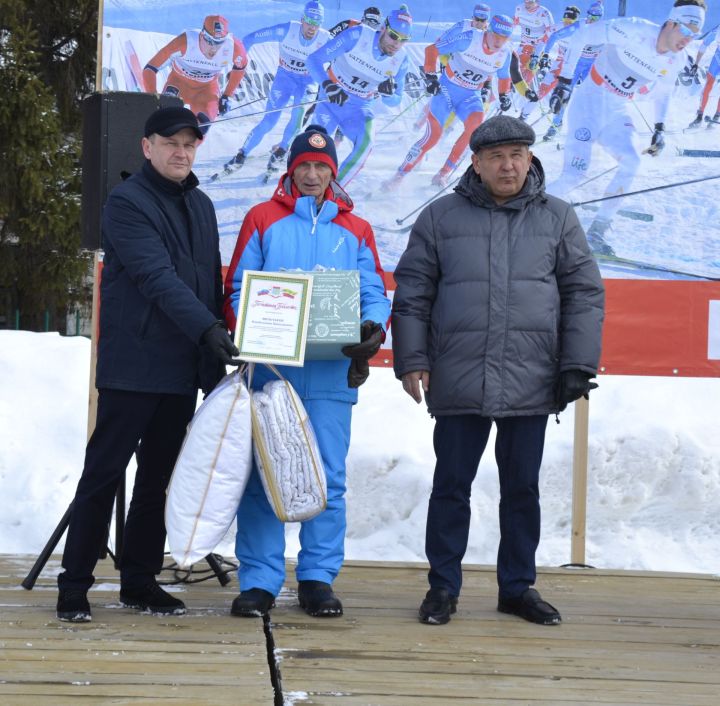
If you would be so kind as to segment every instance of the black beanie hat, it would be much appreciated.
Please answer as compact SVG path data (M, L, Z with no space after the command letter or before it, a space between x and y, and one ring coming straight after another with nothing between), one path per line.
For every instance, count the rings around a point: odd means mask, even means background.
M327 131L320 125L310 125L292 141L288 155L287 164L288 174L292 175L296 167L303 161L315 161L322 162L330 166L332 170L333 177L337 177L338 164L335 146L333 139L329 137Z

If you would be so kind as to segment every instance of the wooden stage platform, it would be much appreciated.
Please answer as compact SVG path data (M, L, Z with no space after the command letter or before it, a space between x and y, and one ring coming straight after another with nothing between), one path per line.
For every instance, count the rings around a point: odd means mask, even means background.
M80 626L58 622L54 613L58 556L51 559L32 592L19 587L35 557L0 556L0 703L4 706L166 705L201 706L285 706L305 704L340 706L580 705L713 706L720 704L720 580L719 576L590 570L546 569L541 572L537 587L563 613L563 625L552 627L537 626L497 612L494 567L468 566L457 615L445 626L422 626L416 619L417 608L426 588L425 567L418 564L348 562L335 586L345 605L345 616L335 619L311 619L298 608L293 583L289 582L269 620L231 618L228 607L237 591L236 579L224 589L215 579L177 589L188 606L188 615L162 619L123 608L118 605L118 575L108 560L98 566L98 586L90 592L94 622Z

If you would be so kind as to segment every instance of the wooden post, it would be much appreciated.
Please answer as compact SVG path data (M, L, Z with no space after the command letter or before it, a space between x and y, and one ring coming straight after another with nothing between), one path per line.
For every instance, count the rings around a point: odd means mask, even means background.
M585 551L587 500L588 439L589 435L589 401L582 397L575 402L573 461L572 515L571 524L571 564L585 564Z
M94 430L96 421L98 393L95 384L95 380L97 353L97 346L99 331L99 318L100 296L99 288L100 284L100 263L102 259L102 251L99 250L94 252L93 271L92 298L91 323L91 353L89 379L88 402L88 412L87 435L88 441Z

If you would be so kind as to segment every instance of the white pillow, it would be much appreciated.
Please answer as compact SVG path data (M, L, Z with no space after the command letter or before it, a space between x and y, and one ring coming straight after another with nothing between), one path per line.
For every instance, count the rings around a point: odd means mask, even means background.
M260 476L268 500L278 518L284 522L304 521L310 519L325 509L327 501L327 487L324 467L313 429L304 406L289 382L283 379L266 383L261 391L253 391L252 396L252 417L253 451Z
M235 371L223 379L199 407L190 423L170 481L165 510L165 520L170 551L180 568L187 568L213 551L226 534L235 516L252 468L252 446L250 396L239 372Z

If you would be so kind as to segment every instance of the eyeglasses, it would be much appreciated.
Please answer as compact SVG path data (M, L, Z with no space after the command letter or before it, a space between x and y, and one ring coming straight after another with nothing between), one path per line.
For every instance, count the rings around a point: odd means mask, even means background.
M203 28L201 31L201 36L209 43L213 45L219 45L225 41L225 37L217 39L210 34Z
M386 26L386 31L389 37L394 41L403 42L407 42L410 38L409 36L399 33L392 29Z
M683 23L678 23L679 29L683 37L692 39L698 37L698 32L697 32L691 28L691 25L687 25Z

